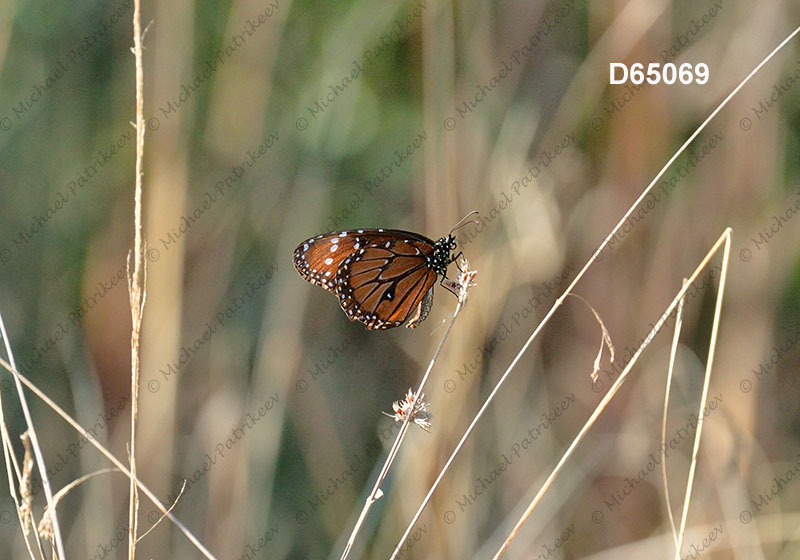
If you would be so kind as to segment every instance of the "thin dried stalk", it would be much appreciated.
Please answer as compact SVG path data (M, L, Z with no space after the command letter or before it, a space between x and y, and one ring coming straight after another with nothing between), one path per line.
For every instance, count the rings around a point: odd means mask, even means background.
M661 468L664 487L666 507L675 545L679 551L677 531L673 516L668 483L666 461L666 440L667 422L669 398L675 362L682 324L683 309L686 298L682 298L678 305L673 337L670 354L665 392L664 407L662 417L661 448ZM688 282L685 277L682 284L684 288Z
M54 497L57 506L59 501L65 497L69 491L90 479L100 475L109 473L120 472L118 468L104 468L82 476L77 479L72 481L58 491Z
M127 477L132 478L130 470L103 446L76 421L34 384L0 357L0 365L8 371L20 382L24 385L60 416L123 473ZM195 536L171 513L167 509L150 489L140 481L136 480L137 487L149 498L159 511L163 514L182 531L189 541L209 560L217 560Z
M637 349L630 360L563 455L543 485L494 557L494 560L498 560L505 552L559 473L580 442L617 392L642 353L663 326L670 315L684 297L690 286L724 243L723 268L727 266L730 245L731 229L727 227L721 236L710 250L672 301L642 343ZM722 294L724 289L724 276L721 280L717 301L717 310L721 309ZM716 329L712 329L712 339L716 339ZM707 391L706 385L704 392L703 405ZM707 375L710 375L710 369L707 369ZM699 439L695 443L699 448Z
M142 226L142 165L145 127L143 113L143 82L141 12L140 0L134 0L133 29L134 39L136 106L136 144L134 224L135 236L133 254L134 263L132 273L130 269L130 255L128 261L128 279L132 322L131 339L131 415L130 458L131 474L129 491L130 495L129 508L129 543L128 552L129 560L134 560L137 538L139 499L136 481L136 424L138 413L138 398L140 363L140 334L145 298L145 279L143 259Z
M726 278L730 251L730 239L726 241L720 280L720 284L716 304L705 374L703 390L698 413L698 421L693 450L682 515L675 559L680 560L680 551L685 533L686 520L690 503L703 424L704 416L703 411L706 405L710 382L710 377L714 359Z
M182 484L181 488L178 494L169 508L166 513L162 514L159 518L145 533L140 536L138 540L142 540L145 536L155 529L157 525L161 523L166 516L166 514L172 511L177 504L179 500L182 496L185 490L186 486L186 480L184 480Z

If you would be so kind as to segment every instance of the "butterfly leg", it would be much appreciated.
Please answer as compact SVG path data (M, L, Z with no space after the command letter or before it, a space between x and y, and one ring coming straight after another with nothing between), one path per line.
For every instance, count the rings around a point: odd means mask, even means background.
M443 277L440 281L440 284L458 298L460 293L452 286L456 286L456 282L446 277Z

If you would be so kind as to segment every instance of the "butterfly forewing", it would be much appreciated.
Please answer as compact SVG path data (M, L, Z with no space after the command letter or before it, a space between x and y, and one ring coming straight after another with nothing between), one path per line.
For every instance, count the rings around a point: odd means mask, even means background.
M343 261L354 252L370 244L388 240L398 233L407 233L394 230L372 229L361 229L359 230L339 231L313 237L303 242L295 249L293 260L295 268L304 279L313 284L318 285L329 291L334 292L336 273Z
M395 231L389 240L373 240L369 245L356 250L341 263L336 274L335 292L342 308L350 319L362 322L370 329L386 329L401 325L413 314L435 282L437 275L430 263L434 248L433 242L418 235Z

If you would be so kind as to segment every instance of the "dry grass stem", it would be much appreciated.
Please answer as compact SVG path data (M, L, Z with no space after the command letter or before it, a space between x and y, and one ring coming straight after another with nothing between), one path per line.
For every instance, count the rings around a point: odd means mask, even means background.
M675 559L680 560L680 551L685 533L686 523L691 497L703 425L705 415L703 411L706 406L717 340L726 279L730 252L730 237L728 237L725 244L720 280L713 321L701 400L699 405L698 420L685 496Z
M130 470L100 443L76 421L34 384L4 360L0 358L0 365L8 371L55 412L60 416L84 438L91 444L127 477L132 478ZM137 488L146 495L156 507L163 514L184 533L188 540L209 560L215 560L215 558L181 521L175 517L149 488L140 481L136 480Z
M454 312L450 318L445 331L429 363L426 371L416 391L413 395L413 400L408 406L412 411L417 409L418 403L424 394L423 390L433 368L459 314L466 302L470 288L475 285L474 280L477 271L469 270L469 262L462 257L462 268L457 280L458 303ZM366 500L355 526L342 553L341 560L345 560L351 550L360 529L370 509L379 496L380 488L396 455L414 416L413 414L406 414L399 432L388 454L385 462L377 478L373 488Z
M666 440L667 422L669 398L675 362L682 324L683 310L685 302L685 298L681 298L677 310L673 338L670 353L662 418L661 447L661 467L665 496L665 503L675 546L679 550L677 530L675 525L670 497L667 474L666 459ZM683 278L683 288L687 283L687 279Z
M140 541L156 527L166 517L167 513L171 512L177 504L179 500L182 496L185 490L186 486L186 480L184 480L182 484L179 492L167 511L161 515L158 519L145 533L141 535L138 539Z
M133 26L135 66L136 112L136 144L134 224L135 239L133 252L134 260L133 271L130 270L130 254L128 260L128 278L132 324L131 331L131 408L130 463L131 468L129 514L129 545L128 552L129 560L134 560L137 540L139 498L136 482L136 424L138 412L138 396L140 365L140 332L145 301L144 247L142 241L142 165L144 140L143 93L141 7L141 0L134 0Z
M712 247L690 277L680 290L634 353L630 360L567 449L495 556L494 560L500 559L552 484L567 461L591 427L615 395L644 350L652 341L683 298L689 288L719 249L723 242L725 247L723 259L723 271L728 262L730 242L731 229L727 228ZM722 293L724 288L724 274L721 279L717 302L717 310L721 310ZM712 340L716 340L716 326L719 321L715 317L715 326L712 330ZM703 406L707 393L707 384L704 390ZM696 438L696 448L699 448L699 439ZM707 376L710 370L707 366ZM690 479L693 473L693 469L690 473Z
M111 473L120 472L118 468L107 468L95 471L82 476L72 481L58 491L54 497L56 504L67 495L68 492L83 483L99 475Z

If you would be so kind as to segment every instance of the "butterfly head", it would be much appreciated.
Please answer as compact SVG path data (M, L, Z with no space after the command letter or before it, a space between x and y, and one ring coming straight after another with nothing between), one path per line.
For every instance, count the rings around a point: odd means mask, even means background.
M434 249L432 259L433 269L437 274L445 276L446 274L448 265L455 260L450 254L456 249L457 245L456 244L455 237L451 234L441 238L434 244Z

